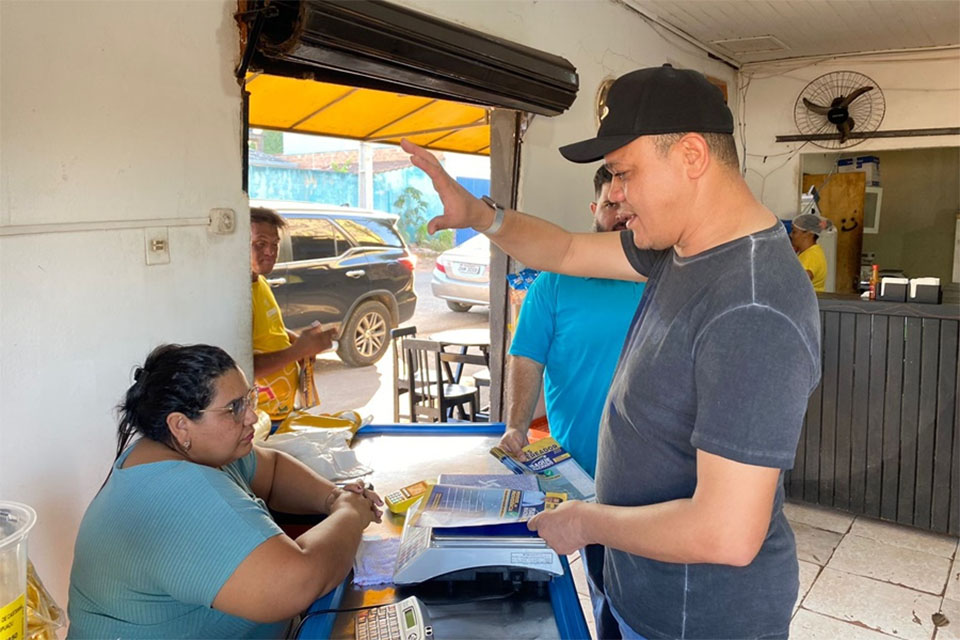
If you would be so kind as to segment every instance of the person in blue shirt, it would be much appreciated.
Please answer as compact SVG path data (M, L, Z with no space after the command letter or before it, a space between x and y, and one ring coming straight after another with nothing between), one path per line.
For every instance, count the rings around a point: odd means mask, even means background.
M644 289L644 282L577 277L544 272L532 284L523 303L507 360L506 380L506 429L500 443L502 449L518 458L528 441L528 430L543 383L546 412L551 434L591 476L595 474L599 425L604 405L621 348ZM619 628L603 597L603 545L589 545L581 553L587 572L599 638L619 638ZM594 232L620 231L625 228L626 208L608 199L612 176L602 165L594 176L595 202L590 203Z
M379 521L381 499L358 483L343 491L290 456L253 445L256 393L228 353L209 345L164 345L155 349L134 373L134 381L119 409L117 458L104 485L88 507L77 535L69 591L69 638L216 638L283 637L290 619L343 581L350 569L364 529L372 521ZM294 540L284 534L270 516L268 507L279 511L306 514L326 514L327 518Z

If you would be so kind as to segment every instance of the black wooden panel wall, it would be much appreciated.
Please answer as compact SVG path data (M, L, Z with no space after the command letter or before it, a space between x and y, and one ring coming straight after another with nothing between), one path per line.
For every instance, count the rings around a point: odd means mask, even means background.
M821 309L823 373L820 384L810 399L793 471L788 474L785 485L788 497L943 533L960 535L960 381L958 374L958 341L960 322L953 318L892 315Z

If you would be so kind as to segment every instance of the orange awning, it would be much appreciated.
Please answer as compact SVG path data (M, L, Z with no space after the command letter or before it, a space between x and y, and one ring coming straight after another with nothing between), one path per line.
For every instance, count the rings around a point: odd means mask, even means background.
M449 101L277 76L251 73L247 78L246 87L250 93L249 108L249 127L353 139L362 141L397 144L405 137L425 148L471 154L489 155L490 137L489 110L483 107Z

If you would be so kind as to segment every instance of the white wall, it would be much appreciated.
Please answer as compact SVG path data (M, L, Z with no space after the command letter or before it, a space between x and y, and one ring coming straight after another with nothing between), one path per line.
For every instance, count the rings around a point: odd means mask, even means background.
M557 150L559 146L591 137L597 132L594 111L595 95L600 82L608 76L616 77L639 67L657 66L669 61L678 66L693 68L726 81L731 101L735 99L735 72L731 67L710 59L700 50L669 36L662 36L635 12L618 3L608 0L576 0L541 2L526 0L457 0L405 0L405 6L566 58L575 66L579 75L580 91L570 111L552 118L537 116L527 132L522 149L519 208L576 231L588 231L592 220L588 205L593 198L592 177L599 164L579 165L564 160Z
M886 110L880 130L951 127L960 127L960 49L920 53L849 57L819 62L812 61L746 66L742 72L743 83L749 82L745 97L741 95L746 125L742 131L746 140L747 162L747 181L754 193L776 214L785 219L796 215L799 201L800 169L799 153L816 153L821 149L809 143L801 150L802 143L775 143L775 136L797 134L793 113L797 96L808 82L823 74L840 70L852 70L869 76L884 93ZM958 146L960 136L870 139L844 152L844 157L882 150Z
M246 221L246 199L241 189L241 93L231 74L238 55L237 29L231 17L236 3L224 2L0 2L0 235L19 225L204 217L212 207L232 207ZM26 502L36 508L40 519L30 539L30 555L58 603L65 607L74 538L82 514L106 475L115 449L115 419L111 410L129 384L132 367L158 342L210 342L223 346L251 370L247 226L228 236L213 236L203 227L170 227L170 264L146 267L142 229L0 236L0 499Z

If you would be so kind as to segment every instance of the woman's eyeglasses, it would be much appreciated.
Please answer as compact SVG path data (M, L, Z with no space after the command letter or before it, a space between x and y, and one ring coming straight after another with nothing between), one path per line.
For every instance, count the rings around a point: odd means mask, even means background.
M224 407L201 410L200 413L213 412L222 412L229 411L236 423L242 422L244 416L249 408L256 407L258 395L258 387L253 386L243 396L233 400Z

